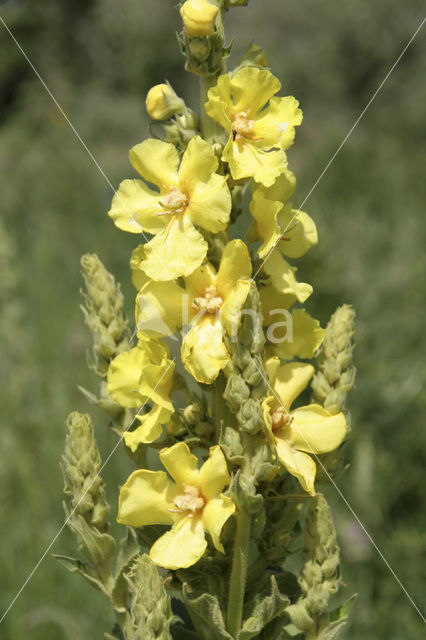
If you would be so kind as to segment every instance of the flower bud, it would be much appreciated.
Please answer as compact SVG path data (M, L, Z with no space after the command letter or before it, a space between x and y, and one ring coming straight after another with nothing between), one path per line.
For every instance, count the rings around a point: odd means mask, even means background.
M186 0L181 8L180 13L187 31L189 35L193 37L202 36L210 36L214 34L214 24L216 16L218 12L218 7L205 0Z
M183 111L185 107L183 100L177 96L177 95L170 85L164 83L156 85L149 90L146 99L146 109L150 117L155 120L164 120L168 119L177 113Z

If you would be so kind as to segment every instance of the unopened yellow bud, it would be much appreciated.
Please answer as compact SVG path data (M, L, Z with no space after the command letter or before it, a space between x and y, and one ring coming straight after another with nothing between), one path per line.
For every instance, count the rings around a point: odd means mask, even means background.
M190 36L196 37L213 35L214 31L214 22L219 8L206 0L186 0L181 8L180 12L187 31Z
M156 85L149 90L146 99L146 109L150 117L155 120L165 120L171 117L175 114L184 110L185 106L183 100L179 98L170 85L164 83Z

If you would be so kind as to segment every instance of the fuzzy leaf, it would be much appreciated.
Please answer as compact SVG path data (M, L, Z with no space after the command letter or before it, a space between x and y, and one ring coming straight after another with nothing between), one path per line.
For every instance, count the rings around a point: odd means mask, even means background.
M182 590L183 598L196 628L201 637L211 640L232 640L232 636L226 631L223 616L217 597L207 593L203 593L191 598L192 592L187 583L185 583Z
M87 565L78 559L57 554L52 555L56 559L72 573L77 573L80 575L95 588L102 592L103 594L108 595L101 580L96 575L95 571L93 570Z
M126 531L126 536L120 542L120 548L117 557L115 569L114 584L111 591L111 602L114 608L124 612L128 591L128 587L124 575L130 567L135 558L140 552L140 550L135 531L129 526Z
M237 636L238 640L249 640L258 636L264 627L273 620L282 614L290 602L288 598L280 593L275 577L271 574L270 579L269 594L265 596L262 589L255 595L246 607L246 615L248 615L243 624L243 626Z
M343 629L347 622L347 619L351 608L357 597L356 593L342 605L330 614L331 623L327 627L320 635L318 640L337 640L340 636Z

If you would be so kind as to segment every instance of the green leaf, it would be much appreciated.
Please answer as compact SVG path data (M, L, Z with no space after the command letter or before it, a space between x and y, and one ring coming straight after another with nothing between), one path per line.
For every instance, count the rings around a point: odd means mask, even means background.
M270 574L269 581L268 594L264 595L264 585L260 585L260 589L247 604L245 608L245 616L247 616L237 637L238 640L249 640L258 636L264 627L276 618L282 615L290 602L288 598L280 593L275 576Z
M333 611L330 616L332 621L321 634L318 640L337 640L341 635L343 629L347 622L349 612L353 604L357 597L356 593L341 606Z
M105 595L109 596L102 582L91 567L78 559L61 555L55 554L52 556L56 559L72 573L77 573L80 575L95 588L100 591Z
M206 640L233 640L231 635L226 630L223 615L216 596L206 593L193 597L194 591L185 583L182 590L183 599L196 629L202 638Z
M111 602L113 607L117 610L124 612L128 593L128 587L124 575L137 555L140 553L140 550L136 534L133 528L127 526L126 535L120 542L120 548L117 557L115 568L114 584L111 591Z

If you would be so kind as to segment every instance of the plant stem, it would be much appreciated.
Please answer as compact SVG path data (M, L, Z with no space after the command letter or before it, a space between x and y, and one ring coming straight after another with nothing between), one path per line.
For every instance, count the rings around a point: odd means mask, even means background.
M213 393L212 416L215 432L215 443L219 442L220 433L221 425L221 421L225 419L225 413L226 407L223 396L226 384L225 379L223 373L220 373L214 384Z
M247 574L248 562L248 554L250 535L251 516L247 510L240 507L236 520L236 529L233 560L228 604L227 623L229 633L235 638L240 630L242 625L243 613L243 607Z
M222 129L219 124L208 116L203 105L208 101L208 92L210 88L216 85L217 81L217 75L212 76L200 76L200 92L201 110L201 133L206 140L211 142L220 135Z

